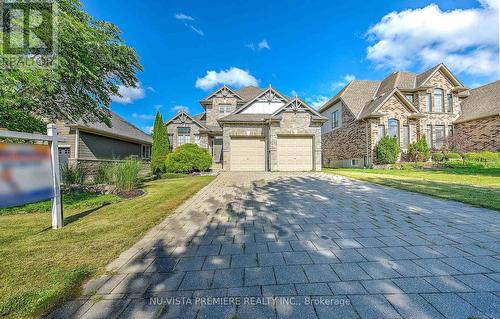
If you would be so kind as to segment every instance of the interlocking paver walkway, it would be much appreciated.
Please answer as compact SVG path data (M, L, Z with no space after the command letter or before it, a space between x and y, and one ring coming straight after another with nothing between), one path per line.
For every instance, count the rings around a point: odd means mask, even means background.
M86 284L83 297L69 302L52 313L51 317L98 318L403 318L500 318L500 222L498 212L320 173L222 173L217 179L180 207L177 212L152 229L146 236L108 266L109 274Z

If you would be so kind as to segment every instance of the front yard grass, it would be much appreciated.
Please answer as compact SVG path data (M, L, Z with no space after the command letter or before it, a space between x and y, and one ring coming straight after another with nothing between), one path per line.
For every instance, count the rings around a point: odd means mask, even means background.
M432 169L408 169L400 170L394 169L390 170L380 169L324 169L325 172L405 190L429 195L445 199L458 201L481 207L500 210L500 168L494 167L492 168L454 168Z
M145 185L145 195L134 199L124 200L107 206L87 209L65 209L65 228L58 230L51 230L50 213L29 213L10 215L0 215L0 317L18 318L35 317L43 314L60 301L78 294L81 284L88 278L105 272L105 266L137 241L151 228L160 222L182 203L214 179L214 177L187 177L164 179L150 182Z

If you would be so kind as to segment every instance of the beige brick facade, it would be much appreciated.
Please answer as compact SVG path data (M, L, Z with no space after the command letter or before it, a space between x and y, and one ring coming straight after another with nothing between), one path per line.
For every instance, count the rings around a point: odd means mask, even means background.
M465 150L469 152L489 151L500 152L500 116L498 115L455 124L455 133L464 143Z

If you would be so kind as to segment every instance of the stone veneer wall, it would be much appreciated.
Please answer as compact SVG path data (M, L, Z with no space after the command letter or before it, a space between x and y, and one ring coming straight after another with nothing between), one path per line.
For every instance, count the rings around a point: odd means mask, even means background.
M322 145L322 161L324 167L328 167L349 166L350 159L356 159L359 165L363 166L365 157L368 151L367 146L369 142L367 139L367 124L363 121L356 121L354 115L342 104L342 126L322 135L321 141Z
M219 124L216 120L220 118L219 108L219 105L224 104L231 105L231 112L235 110L237 106L237 98L233 97L220 98L214 97L212 100L212 104L207 106L206 109L206 121L207 125L214 126L218 126Z
M97 176L97 172L99 168L102 164L107 164L114 165L123 162L123 160L107 160L101 159L103 160L95 159L77 159L71 158L68 160L68 164L71 168L77 166L83 169L86 175L86 180L93 180ZM150 171L150 160L141 160L141 167L140 176L146 176Z
M455 124L455 130L454 134L456 134L465 141L465 148L468 152L491 151L500 152L500 115L474 120Z
M322 148L321 141L321 124L312 122L310 113L305 113L283 112L281 114L282 120L271 125L269 132L269 150L271 171L275 171L278 170L278 160L277 145L279 135L284 135L291 136L289 135L311 136L313 139L313 155L314 171L321 171L322 167L321 158L322 153L321 148Z
M200 135L200 147L208 149L208 135L205 133L200 133L200 127L192 121L184 123L177 123L173 122L168 124L167 127L168 134L171 139L170 143L174 149L178 147L177 142L177 135L178 137L177 131L178 127L190 127L191 143L195 143L195 135Z

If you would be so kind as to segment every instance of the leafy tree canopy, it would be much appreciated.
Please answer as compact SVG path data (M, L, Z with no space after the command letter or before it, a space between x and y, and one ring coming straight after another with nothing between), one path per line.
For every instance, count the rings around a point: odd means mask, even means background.
M112 95L118 95L119 85L132 86L138 86L138 80L135 73L143 69L135 50L125 45L124 41L120 36L120 31L113 23L95 20L83 10L80 0L56 0L58 4L57 29L57 40L58 52L55 65L51 68L43 68L31 69L27 68L5 69L0 69L0 107L12 112L16 111L49 120L57 119L68 120L75 120L79 119L103 122L110 125L109 107ZM10 127L14 124L4 122L7 117L1 117L0 122L0 127ZM29 129L21 127L17 129Z

